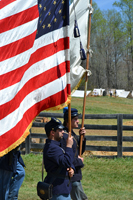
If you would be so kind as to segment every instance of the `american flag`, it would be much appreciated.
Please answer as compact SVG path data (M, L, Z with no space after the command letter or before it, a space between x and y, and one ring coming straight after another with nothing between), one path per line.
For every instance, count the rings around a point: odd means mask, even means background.
M29 133L29 128L33 119L43 110L51 108L59 109L67 105L70 100L70 70L69 47L69 36L68 32L69 26L69 0L1 0L0 3L0 79L0 156L2 156L23 142Z

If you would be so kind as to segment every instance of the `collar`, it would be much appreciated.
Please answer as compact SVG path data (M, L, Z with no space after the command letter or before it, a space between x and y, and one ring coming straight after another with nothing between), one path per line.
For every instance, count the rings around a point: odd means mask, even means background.
M47 143L52 144L54 144L60 146L60 141L50 140L51 139L46 139L46 143L49 144Z

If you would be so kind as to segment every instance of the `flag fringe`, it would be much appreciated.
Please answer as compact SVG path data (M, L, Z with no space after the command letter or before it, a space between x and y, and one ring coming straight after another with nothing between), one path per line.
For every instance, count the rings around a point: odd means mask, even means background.
M68 95L67 100L67 101L62 104L61 104L57 106L46 109L46 111L53 110L58 110L62 109L67 106L68 106L68 105L71 101L71 95Z
M23 135L14 143L6 149L1 152L0 153L0 157L4 156L6 154L17 147L18 146L23 142L24 142L26 138L30 133L29 131L32 125L32 122L34 121L32 121L27 128Z
M23 135L14 143L9 147L1 152L0 153L0 157L4 156L6 154L17 147L18 146L23 142L24 142L26 138L30 133L30 131L29 131L32 126L32 124L35 118L34 118L27 128ZM68 105L71 101L71 95L68 95L68 97L65 103L62 104L51 108L45 110L58 110L62 109L67 106L68 106Z

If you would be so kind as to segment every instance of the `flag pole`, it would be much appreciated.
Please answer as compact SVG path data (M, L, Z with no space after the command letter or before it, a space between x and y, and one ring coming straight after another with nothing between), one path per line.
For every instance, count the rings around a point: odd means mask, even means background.
M90 41L91 24L91 14L93 13L89 13L89 18L88 33L87 49L88 49L87 55L86 66L85 82L84 96L83 105L82 119L82 123L81 128L85 127L84 126L85 109L86 101L87 86L88 79L87 72L87 71L89 68L89 55ZM83 139L83 135L81 135L80 138L80 145L79 152L79 156L81 156L82 152L82 145ZM92 7L92 0L90 0L90 3Z

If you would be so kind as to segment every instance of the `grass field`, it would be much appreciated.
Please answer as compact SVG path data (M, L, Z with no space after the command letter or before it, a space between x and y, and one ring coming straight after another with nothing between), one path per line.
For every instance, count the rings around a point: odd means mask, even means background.
M85 113L88 114L112 114L119 113L128 114L132 114L133 112L133 99L114 97L104 96L106 97L101 96L103 97L88 97L86 98L86 102ZM82 113L83 103L83 98L73 97L72 96L71 107L75 107L80 111L78 112ZM57 111L53 111L61 113L63 111L61 110Z
M87 195L89 200L132 200L133 198L133 160L132 158L122 159L102 159L92 158L84 156L84 162L85 166L82 170L83 177L82 179L82 183L84 190ZM26 165L25 172L26 170L26 176L24 181L20 189L19 196L18 200L39 200L38 195L37 197L36 186L38 181L41 181L41 173L42 155L34 155L31 154L23 156L24 161ZM46 175L45 171L44 173L44 177Z
M133 158L111 159L107 159L103 158L99 159L87 154L83 154L85 167L82 170L83 177L82 182L84 190L87 195L89 200L133 200ZM129 99L105 97L87 97L86 106L86 114L112 114L116 113L129 114L133 114L133 99ZM36 188L37 182L41 180L41 173L42 155L36 155L30 154L28 155L23 155L23 158L26 165L25 172L26 170L26 176L19 193L19 200L39 200L36 192ZM71 107L76 107L82 114L83 98L72 98ZM85 123L94 124L116 124L116 120L85 120ZM101 131L90 130L86 133L92 135L96 134L103 135L116 135L116 132L112 131L109 132L105 131ZM122 123L129 125L133 125L133 120L126 120ZM122 134L129 135L133 135L133 132L125 132ZM57 112L62 113L62 109L58 111L47 111L50 112ZM40 129L40 132L44 133L43 129ZM115 145L114 143L107 145ZM106 145L105 143L100 145ZM133 144L131 142L130 146Z

